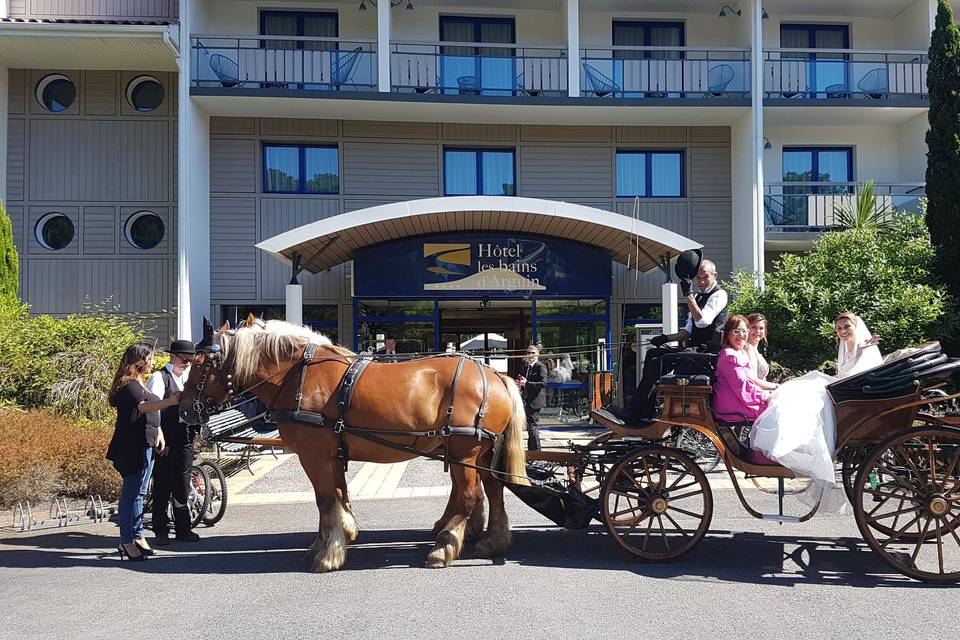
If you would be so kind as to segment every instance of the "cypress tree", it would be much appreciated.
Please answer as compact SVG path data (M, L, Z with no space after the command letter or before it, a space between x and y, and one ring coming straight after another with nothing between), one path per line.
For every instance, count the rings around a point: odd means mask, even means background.
M18 280L19 272L18 255L13 238L12 223L0 202L0 301L7 300L15 300L18 292Z
M960 31L954 21L949 0L939 0L935 26L931 39L927 80L930 107L928 116L930 128L926 134L927 152L926 188L928 207L926 219L932 242L937 250L937 272L950 289L954 301L960 300L960 281L957 277L960 272Z

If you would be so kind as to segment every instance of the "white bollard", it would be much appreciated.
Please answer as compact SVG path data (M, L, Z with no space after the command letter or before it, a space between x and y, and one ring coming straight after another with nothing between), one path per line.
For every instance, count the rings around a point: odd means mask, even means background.
M662 334L669 334L678 332L678 314L677 297L678 285L671 282L663 283L662 290Z
M301 326L303 322L302 285L296 284L287 284L285 291L285 299L286 303L285 312L285 317L287 322Z

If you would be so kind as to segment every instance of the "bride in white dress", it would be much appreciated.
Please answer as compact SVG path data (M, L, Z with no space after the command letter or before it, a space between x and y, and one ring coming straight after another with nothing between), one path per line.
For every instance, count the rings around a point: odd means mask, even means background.
M836 317L835 328L839 341L836 377L815 371L785 382L774 394L768 407L755 421L750 433L751 448L761 451L767 456L794 471L796 475L811 478L814 483L813 497L819 498L825 489L837 487L833 460L836 442L836 426L832 402L826 389L827 385L879 365L883 360L877 344L880 339L872 336L861 318L848 312Z

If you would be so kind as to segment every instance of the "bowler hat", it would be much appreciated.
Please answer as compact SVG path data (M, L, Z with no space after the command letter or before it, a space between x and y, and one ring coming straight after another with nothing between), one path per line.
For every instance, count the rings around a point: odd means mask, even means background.
M195 354L196 350L194 344L188 340L174 340L166 351L169 353L181 354Z
M678 277L682 279L693 279L698 273L702 257L702 251L699 249L692 249L683 252L678 256L675 266L675 272Z

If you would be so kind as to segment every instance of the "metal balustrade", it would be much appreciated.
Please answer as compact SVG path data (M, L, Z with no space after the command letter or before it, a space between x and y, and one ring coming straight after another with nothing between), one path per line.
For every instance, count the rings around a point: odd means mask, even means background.
M643 46L614 46L610 47L583 49L581 53L581 95L590 97L633 98L750 98L750 49L721 47L712 48Z
M764 190L764 202L766 226L767 231L780 232L801 232L820 231L834 227L835 206L856 208L859 190L863 183L849 182L792 182L765 183ZM874 190L876 211L892 216L898 212L918 212L921 200L925 195L925 184L921 182L911 183L875 183Z
M845 99L849 100L884 101L900 98L926 98L926 80L928 62L927 53L923 51L881 51L838 49L803 49L781 48L765 50L763 70L764 82L764 96L771 99L804 100Z
M438 41L434 42L396 42L391 44L391 91L425 94L508 96L567 96L567 65L566 50L561 47L530 47L521 45Z

